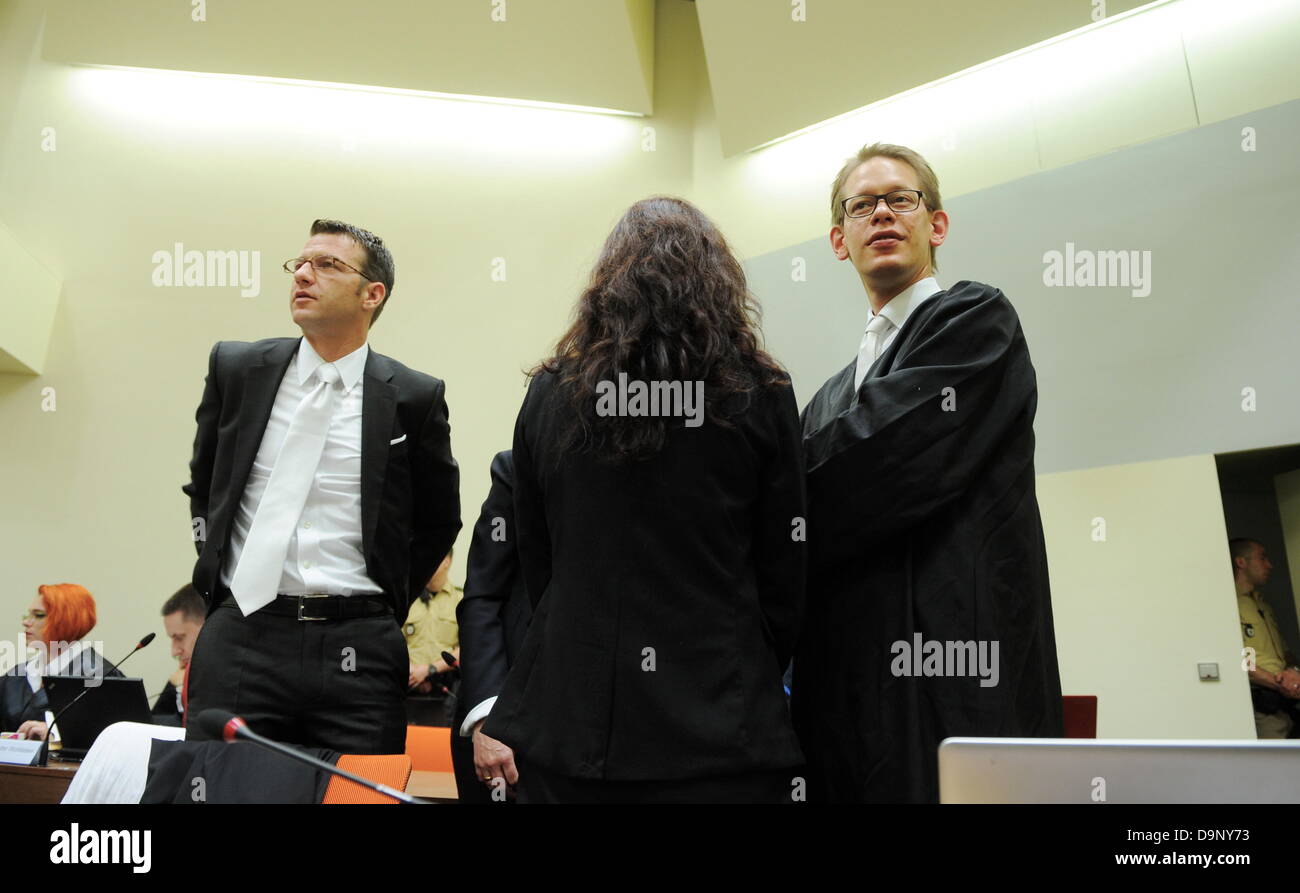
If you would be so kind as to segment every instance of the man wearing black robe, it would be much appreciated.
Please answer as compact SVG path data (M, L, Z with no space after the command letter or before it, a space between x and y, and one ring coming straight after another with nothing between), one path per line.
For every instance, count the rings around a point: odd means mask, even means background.
M846 164L833 186L831 244L838 258L852 260L867 292L873 315L858 358L824 384L803 411L808 493L809 580L807 624L794 662L792 712L808 764L808 796L811 801L937 802L937 748L947 736L1062 736L1062 707L1043 533L1035 494L1033 422L1037 398L1035 374L1016 312L998 288L965 280L943 290L933 278L934 253L949 228L934 174L921 156L902 147L869 145Z

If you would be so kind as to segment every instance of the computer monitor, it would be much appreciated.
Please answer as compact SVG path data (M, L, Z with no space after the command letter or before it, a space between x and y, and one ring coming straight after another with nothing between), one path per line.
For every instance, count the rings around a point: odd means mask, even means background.
M62 744L60 758L77 759L85 755L96 738L107 726L120 721L148 723L152 720L142 678L103 677L90 680L81 676L44 676L43 683L49 702L49 710L57 719L56 727ZM62 713L79 697L79 701Z

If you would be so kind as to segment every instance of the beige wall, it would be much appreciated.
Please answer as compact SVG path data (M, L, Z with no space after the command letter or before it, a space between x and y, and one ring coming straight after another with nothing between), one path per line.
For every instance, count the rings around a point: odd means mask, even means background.
M0 431L4 431L0 524L6 594L0 604L0 639L22 641L18 619L39 583L79 581L95 594L102 619L94 633L114 660L150 629L161 633L160 604L191 576L194 554L183 493L208 352L214 340L296 335L287 307L288 278L277 265L300 251L312 218L335 216L374 230L390 244L398 266L392 302L372 331L372 348L446 380L454 453L461 466L464 525L451 577L462 581L469 533L488 488L490 457L509 445L527 368L560 336L584 278L608 230L630 203L654 192L687 193L690 169L690 85L672 65L658 68L656 114L648 118L585 114L156 73L71 67L41 61L37 56L24 68L3 67L3 96L19 88L1 136L0 209L27 252L64 279L43 375L0 375ZM261 295L243 298L238 288L153 287L153 253L178 243L194 249L261 251ZM38 37L34 0L6 0L4 45L28 59ZM158 691L173 665L161 638L130 665ZM41 152L40 130L55 127L57 151ZM56 411L42 412L42 388L55 388ZM494 258L505 258L506 282L492 281ZM645 127L654 127L654 151L646 151Z
M561 332L585 274L611 224L630 202L654 192L678 193L701 203L747 258L826 232L826 184L844 156L871 138L910 142L932 155L950 196L1300 95L1289 45L1297 20L1285 3L1242 4L1174 22L1188 49L1185 63L1165 36L1121 66L1078 65L1083 49L988 68L757 152L722 157L692 3L661 0L658 9L654 117L602 116L166 74L74 68L38 59L39 0L0 0L0 209L25 249L65 283L42 376L0 375L0 429L6 434L0 480L6 594L0 605L0 639L19 636L17 618L38 582L82 581L101 602L97 633L113 659L158 623L160 602L189 577L193 561L183 484L208 349L215 340L293 335L277 262L299 250L311 218L335 215L375 230L390 243L399 266L393 302L373 331L373 348L446 379L465 521L452 578L462 580L469 531L487 489L489 457L508 444L527 367ZM1041 487L1065 689L1100 695L1102 735L1249 737L1244 681L1232 672L1236 623L1220 576L1223 533L1211 460L1200 458L1044 476ZM151 283L153 251L186 248L261 251L264 280L259 297L241 297L235 288L156 288ZM161 641L132 662L159 689L171 665ZM1056 80L1072 91L1067 105L1024 90ZM1219 661L1224 681L1197 683L1195 662ZM1170 19L1151 18L1127 40L1168 32ZM1108 543L1091 543L1089 523L1095 515L1108 518ZM1170 16L1205 3L1183 0L1143 15ZM56 127L57 152L40 152L40 130ZM1273 19L1240 20L1244 7L1273 9ZM505 258L507 282L492 281L492 260ZM55 388L57 411L42 412L44 387Z
M1241 666L1241 637L1214 456L1191 457L1040 475L1036 484L1046 537L1063 693L1098 696L1098 738L1254 738L1254 726L1248 684ZM1218 663L1220 682L1203 682L1198 679L1197 663Z
M862 145L876 140L906 144L920 151L940 175L944 197L956 196L1300 97L1300 5L1291 0L1262 0L1229 5L1203 0L1176 0L974 69L839 118L760 150L724 157L711 94L698 95L693 196L747 256L759 255L826 234L829 229L829 186L842 162ZM821 85L826 91L853 90L858 71L845 65L843 82Z

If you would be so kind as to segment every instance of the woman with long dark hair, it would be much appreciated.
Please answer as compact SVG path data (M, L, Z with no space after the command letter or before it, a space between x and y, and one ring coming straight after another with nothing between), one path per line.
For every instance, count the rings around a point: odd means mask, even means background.
M532 802L789 802L800 797L802 756L790 724L782 679L798 630L804 600L804 494L800 426L789 376L760 348L755 308L740 264L715 226L694 206L676 198L654 197L631 206L608 237L570 327L550 357L535 369L514 432L516 541L534 616L526 639L485 725L475 732L479 778L494 786L517 779L520 800Z

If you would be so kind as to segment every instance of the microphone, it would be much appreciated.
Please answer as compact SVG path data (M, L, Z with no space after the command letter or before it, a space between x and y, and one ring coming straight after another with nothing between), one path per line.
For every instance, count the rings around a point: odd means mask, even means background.
M38 766L47 767L50 736L60 718L70 709L74 706L90 691L90 687L85 687L82 692L53 717L47 729L45 738L43 741ZM120 661L112 665L115 670L135 653L150 644L156 637L156 633L151 632L138 642L134 648ZM108 664L107 659L101 656L101 660Z
M458 659L449 651L444 650L440 652L442 658L449 668L449 672L454 671L458 673L459 669ZM439 682L437 684L440 691L449 699L454 702L458 696L445 684Z
M361 777L315 757L302 753L296 749L266 738L252 731L241 717L227 711L212 708L201 711L195 718L199 728L209 737L227 742L246 740L323 771L342 777L373 791L392 798L401 803L413 805L425 805L429 802L393 788Z

